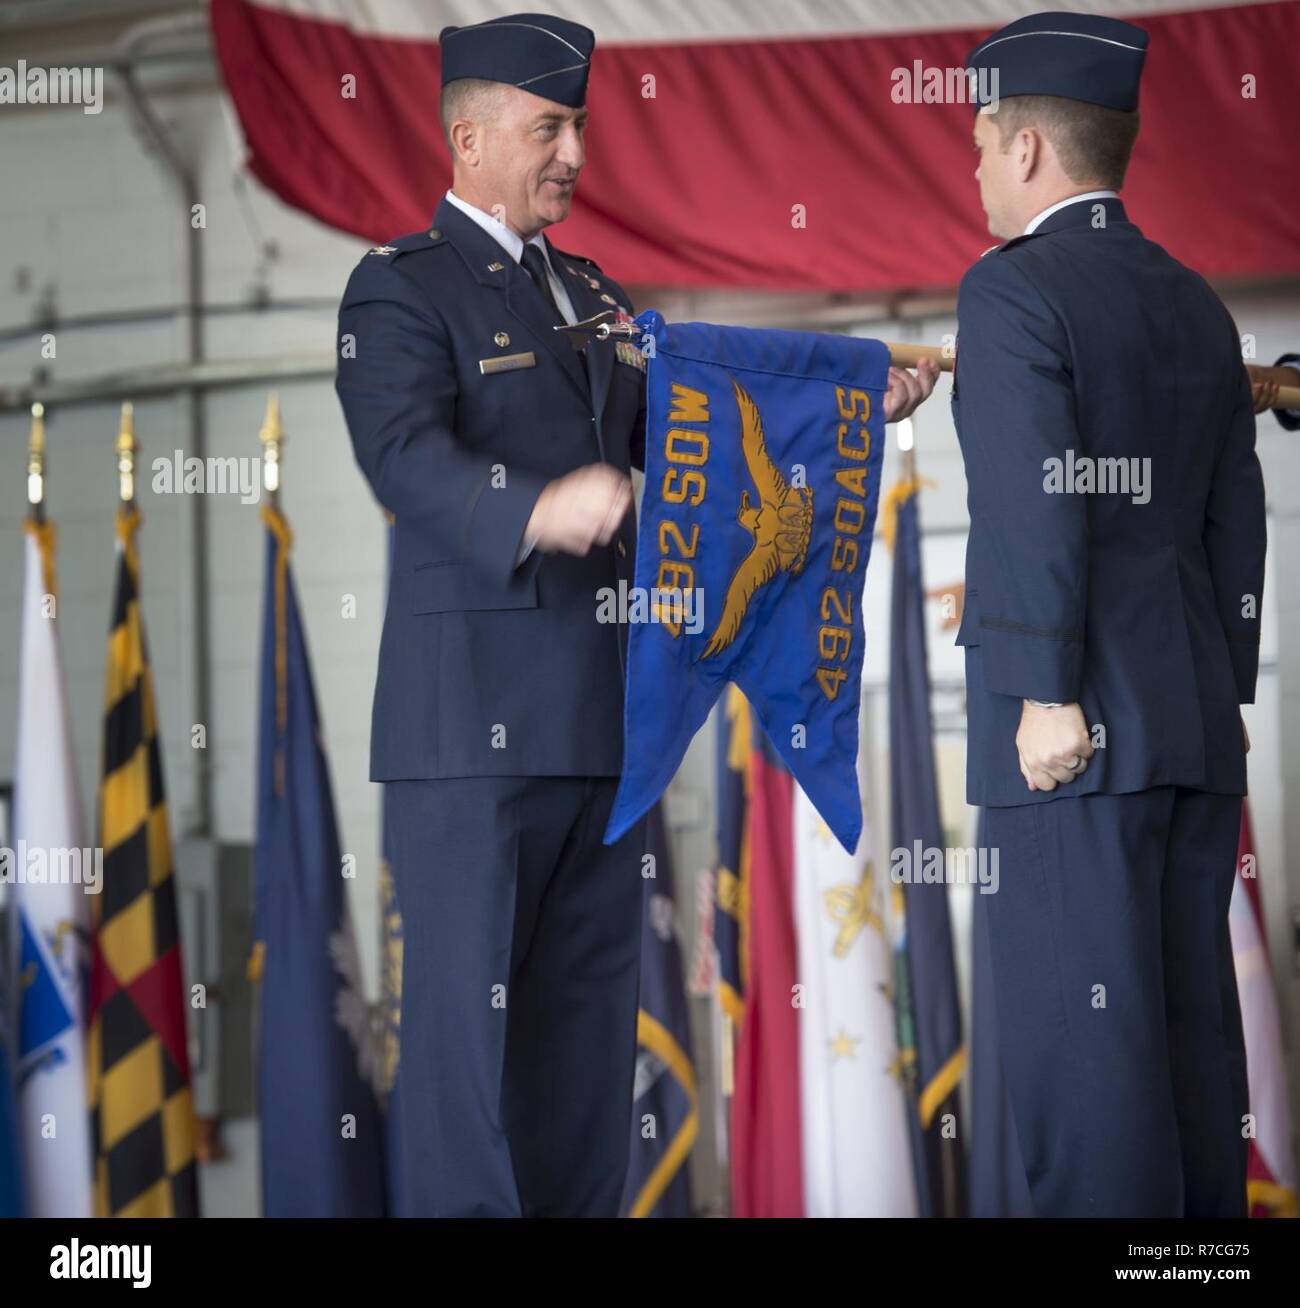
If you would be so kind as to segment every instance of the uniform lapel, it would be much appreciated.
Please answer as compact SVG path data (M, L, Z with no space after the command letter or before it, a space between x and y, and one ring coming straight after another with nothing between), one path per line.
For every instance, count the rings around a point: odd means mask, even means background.
M600 292L590 285L595 278L570 262L569 257L555 250L548 240L551 263L566 287L577 317L580 321L613 307L600 299ZM585 353L593 410L599 425L609 393L616 351L612 341L599 342L594 337L589 340Z
M436 230L441 230L459 252L477 281L503 292L506 310L526 326L555 358L583 400L589 402L592 396L581 362L568 337L554 330L548 310L526 272L494 238L460 210L445 199L440 203L434 219Z
M585 401L590 395L587 379L584 375L581 360L570 337L556 330L548 309L526 271L503 251L502 256L507 265L506 302L511 312L529 327L532 332L543 341L561 365Z

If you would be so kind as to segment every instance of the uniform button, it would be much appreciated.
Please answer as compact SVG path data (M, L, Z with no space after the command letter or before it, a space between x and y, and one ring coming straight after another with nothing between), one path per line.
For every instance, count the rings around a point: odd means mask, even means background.
M441 230L437 228L430 230L428 234L430 239L437 240L441 239Z
M624 542L620 539L617 543L617 550L621 558L622 557L626 557L627 550Z

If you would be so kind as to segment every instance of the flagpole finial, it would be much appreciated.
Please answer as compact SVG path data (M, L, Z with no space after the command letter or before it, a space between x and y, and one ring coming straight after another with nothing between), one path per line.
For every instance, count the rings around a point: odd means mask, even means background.
M916 476L916 449L914 419L907 418L895 425L897 443L901 456L901 478L905 481L913 481Z
M600 313L572 324L562 323L554 326L553 330L567 335L571 340L587 336L593 336L600 341L605 341L611 338L626 340L637 340L642 331L632 320L620 321L613 310L605 310Z
M45 432L44 421L45 409L43 403L36 401L31 406L31 423L29 441L29 451L44 453L45 443Z
M135 437L133 405L129 400L122 404L119 431L115 442L119 479L119 498L126 504L134 501L134 472L135 456L138 446Z
M285 438L280 415L279 392L271 391L268 396L266 413L259 437L264 449L263 472L264 485L274 505L277 499L280 486L281 446Z
M31 516L39 522L43 516L44 490L44 466L46 442L43 404L38 401L32 404L27 467L27 481L28 499Z

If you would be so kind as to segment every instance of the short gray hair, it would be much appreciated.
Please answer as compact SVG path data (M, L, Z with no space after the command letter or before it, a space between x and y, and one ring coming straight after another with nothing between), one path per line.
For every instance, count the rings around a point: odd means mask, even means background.
M447 83L441 90L439 106L440 118L446 142L454 161L455 153L450 134L452 124L459 119L468 119L481 122L491 119L497 112L503 86L499 82L476 78L459 78Z

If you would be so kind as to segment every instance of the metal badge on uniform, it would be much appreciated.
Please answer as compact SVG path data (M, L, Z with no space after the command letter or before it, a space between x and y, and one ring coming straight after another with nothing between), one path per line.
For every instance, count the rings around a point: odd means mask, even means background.
M536 361L533 351L525 352L479 360L480 373L485 375L535 367Z

